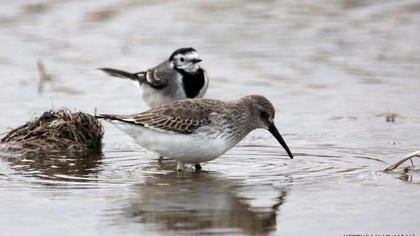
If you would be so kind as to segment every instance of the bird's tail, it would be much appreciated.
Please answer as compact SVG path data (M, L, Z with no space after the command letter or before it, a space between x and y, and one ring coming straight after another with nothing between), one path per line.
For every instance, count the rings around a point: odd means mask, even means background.
M111 114L98 114L100 115L95 115L95 118L98 119L103 119L107 121L118 121L126 123L139 125L143 126L142 124L138 123L138 124L134 121L129 119L125 119L124 116L117 115Z
M141 81L142 74L143 74L142 72L136 73L132 73L120 70L109 68L97 68L102 71L103 71L109 75L116 77L123 78L127 79L127 78L132 80Z
M97 114L99 115L95 115L95 118L99 119L112 120L117 120L119 119L117 115L109 114Z

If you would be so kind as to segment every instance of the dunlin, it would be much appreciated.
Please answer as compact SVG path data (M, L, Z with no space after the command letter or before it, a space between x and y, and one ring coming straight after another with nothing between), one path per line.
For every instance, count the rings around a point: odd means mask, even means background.
M207 89L209 81L205 70L200 67L199 62L203 61L199 57L197 51L193 48L180 48L173 52L168 59L156 66L145 71L134 73L124 71L110 68L99 68L103 71L112 76L123 78L130 79L142 93L143 100L145 101L148 106L153 107L163 105L173 101L189 98L199 98L203 97Z
M235 101L229 102L207 99L188 99L174 102L153 108L145 112L131 115L117 115L103 114L96 116L111 122L130 136L141 146L178 161L177 170L183 171L185 164L196 164L196 168L201 168L200 163L212 160L220 156L239 142L251 131L258 128L267 129L278 141L286 151L290 158L294 157L274 124L275 111L271 102L263 96L257 95L249 95Z

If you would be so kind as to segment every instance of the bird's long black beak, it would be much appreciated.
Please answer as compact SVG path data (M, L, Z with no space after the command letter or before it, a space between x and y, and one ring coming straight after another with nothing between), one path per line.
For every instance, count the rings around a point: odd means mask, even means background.
M284 140L277 129L274 124L271 124L268 128L268 129L272 135L273 135L286 151L291 159L293 159L293 156L285 141Z
M194 63L198 63L202 61L202 59L198 58L190 60Z

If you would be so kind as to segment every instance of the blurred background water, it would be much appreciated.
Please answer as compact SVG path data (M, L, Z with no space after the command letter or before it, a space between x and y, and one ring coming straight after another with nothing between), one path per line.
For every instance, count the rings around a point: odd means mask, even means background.
M254 131L241 143L220 158L203 165L204 172L177 174L173 160L158 165L157 155L139 147L129 138L111 125L105 124L104 155L82 158L58 156L30 159L9 157L0 159L0 229L8 235L101 235L204 234L341 235L349 233L396 234L420 234L418 213L420 209L419 169L386 174L381 171L408 153L419 149L420 129L420 0L394 0L218 1L98 1L18 0L1 2L0 10L0 132L4 133L52 107L66 107L92 113L97 109L101 113L135 113L147 109L135 87L127 81L106 76L95 69L101 67L112 67L135 71L146 69L167 58L175 48L191 46L197 49L211 79L207 97L228 100L251 94L261 94L269 98L277 108L276 123L296 158L290 161L270 133L263 130ZM36 61L41 61L54 79L43 84L40 90Z

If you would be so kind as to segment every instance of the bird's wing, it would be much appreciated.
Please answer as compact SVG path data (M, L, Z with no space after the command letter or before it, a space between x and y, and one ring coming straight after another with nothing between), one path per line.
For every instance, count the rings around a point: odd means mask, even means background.
M168 85L169 73L162 71L159 70L158 67L155 67L143 72L136 73L139 78L142 78L142 82L143 82L154 88L159 89L166 87Z
M165 61L153 68L151 68L144 72L140 72L137 74L139 78L142 78L143 82L156 89L160 89L164 88L168 86L170 80L175 80L179 74L179 73L170 66L168 61Z
M131 115L100 115L97 117L106 119L123 121L124 122L147 127L157 129L179 133L188 134L193 132L198 128L206 125L210 123L210 114L220 107L220 103L219 101L203 99L197 99L195 100L185 100L174 102L161 106L156 107L142 113Z

